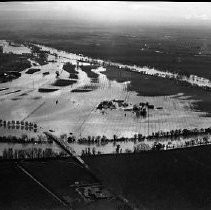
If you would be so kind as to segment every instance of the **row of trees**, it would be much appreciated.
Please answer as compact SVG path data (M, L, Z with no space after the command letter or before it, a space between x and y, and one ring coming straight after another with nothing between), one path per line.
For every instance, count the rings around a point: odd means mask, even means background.
M102 153L99 151L95 151L97 150L93 147L92 149L88 147L86 148L83 150L82 149L81 156L99 155Z
M26 121L18 121L20 120L14 121L16 120L8 121L0 119L0 124L7 125L16 125L27 126L37 128L37 124L35 123L30 122Z
M153 132L152 135L150 135L146 138L150 140L153 139L163 138L167 138L171 137L169 138L185 137L189 137L197 135L207 134L211 134L211 128L205 128L205 129L203 128L199 129L196 128L192 129L180 129L172 130L164 132L164 131Z
M36 123L34 123L26 121L25 122L23 121L14 121L16 120L8 121L0 119L0 127L3 127L9 129L16 129L27 130L37 132L37 129L38 127Z
M9 149L4 149L3 154L1 158L4 159L31 159L44 158L61 157L66 157L67 155L68 154L62 151L58 153L59 152L55 152L50 148L43 149L39 148L21 149L17 150L16 148L15 150L12 148L7 148Z
M154 142L154 145L152 146L148 145L150 144L142 143L137 145L132 148L134 149L127 149L123 152L125 153L137 153L145 151L154 151L167 150L172 149L189 147L193 146L204 145L210 144L211 142L208 138L207 135L206 137L194 139L188 140L190 141L185 141L184 144L178 144L180 145L173 144L170 142L166 143ZM91 148L88 147L83 150L82 151L81 155L83 156L100 155L101 153L100 151L96 151L96 149L95 147ZM118 143L115 147L115 154L119 154L123 153L120 145Z
M170 142L166 143L168 144L163 144L159 142L155 142L152 148L152 150L157 150L157 151L161 150L165 150L179 148L192 147L190 146L206 145L211 143L211 142L208 138L207 135L206 137L194 139L188 140L190 141L185 141L184 144L177 145L173 144Z
M103 145L112 142L116 143L119 142L141 142L145 140L145 139L150 140L158 140L162 138L167 138L173 140L179 137L188 138L194 136L207 134L211 134L211 128L203 128L199 129L195 128L196 129L179 129L167 131L162 131L154 132L150 135L148 136L144 136L141 134L136 134L132 137L131 138L123 137L118 137L117 135L113 135L113 138L107 138L104 134L101 138L101 136L90 136L77 139L73 136L68 137L67 139L68 143L74 143L76 142L80 144L85 144L89 145L92 144Z
M0 142L13 143L40 143L38 144L47 143L53 143L53 141L45 136L46 135L37 135L35 139L35 137L30 137L25 134L24 133L21 137L13 136L0 136Z
M145 137L140 134L135 134L134 137L130 138L124 137L119 137L116 135L114 135L112 139L107 138L104 134L101 138L101 136L89 136L86 138L79 138L77 141L76 138L74 137L70 137L68 138L68 142L71 143L76 142L80 144L88 144L86 145L93 144L104 145L111 142L115 143L120 142L127 142L131 141L134 142L139 141L143 141ZM74 139L74 141L71 140Z

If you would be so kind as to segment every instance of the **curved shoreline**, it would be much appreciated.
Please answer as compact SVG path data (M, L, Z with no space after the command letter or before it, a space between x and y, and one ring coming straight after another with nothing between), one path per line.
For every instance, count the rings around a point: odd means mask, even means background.
M107 61L102 59L92 58L81 54L77 54L61 50L57 50L58 49L54 48L39 44L34 44L40 47L45 47L43 48L55 51L56 50L63 53L72 56L76 59L89 62L93 62L104 66L105 65L110 65L118 67L121 71L122 68L130 69L129 70L152 76L156 76L168 79L174 79L178 81L185 82L193 86L195 86L211 90L211 82L209 79L201 77L194 75L191 74L189 77L187 76L176 73L172 73L168 71L163 71L157 70L154 68L150 68L146 66L142 67L135 65L128 65L115 62ZM69 57L64 56L64 58L70 59Z

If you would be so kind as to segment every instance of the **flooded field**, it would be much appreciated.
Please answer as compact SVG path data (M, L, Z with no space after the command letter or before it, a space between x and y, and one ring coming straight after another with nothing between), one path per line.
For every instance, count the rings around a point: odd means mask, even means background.
M1 119L8 120L30 121L38 124L41 132L50 130L58 137L63 134L71 134L78 138L93 136L105 136L111 139L115 135L118 137L132 137L136 134L141 134L146 136L158 131L168 131L178 129L208 128L211 122L211 118L205 112L194 109L194 105L197 101L196 99L187 95L182 92L175 92L172 94L157 94L151 96L143 93L141 79L139 89L133 87L133 82L132 77L138 73L131 71L131 78L126 79L122 72L126 71L125 66L121 66L121 68L116 75L110 74L107 66L102 64L100 60L97 66L92 64L92 61L88 58L46 47L40 46L43 50L48 51L48 64L40 66L37 63L35 68L40 69L32 74L27 74L28 69L21 72L21 77L6 83L0 83ZM112 110L112 109L99 110L97 107L103 100L124 100L131 108L134 104L145 103L153 104L155 108L149 111L146 117L137 117L133 111L126 111L121 108ZM63 69L63 65L68 62L75 66L77 77L71 79L70 74ZM27 47L9 47L4 40L1 44L11 51L15 48L14 53L27 53ZM112 153L117 146L112 143L98 149L107 153ZM120 144L124 151L128 149L132 150L134 146L134 142L130 142ZM75 143L71 145L79 155L85 147ZM154 85L150 78L146 78L148 87ZM149 73L151 75L159 73L155 70ZM164 77L162 81L158 78L159 83L163 83ZM159 93L159 87L154 86ZM147 71L144 68L138 71ZM82 58L86 61L81 62Z

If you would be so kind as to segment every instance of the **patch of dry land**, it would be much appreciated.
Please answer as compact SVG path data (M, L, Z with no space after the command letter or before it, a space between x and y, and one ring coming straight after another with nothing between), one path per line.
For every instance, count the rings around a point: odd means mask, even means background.
M146 96L141 95L141 89L139 93L130 88L130 78L126 81L121 81L109 79L106 74L107 66L100 60L93 60L89 58L61 51L43 46L39 46L43 50L48 51L47 64L41 66L31 59L32 67L39 70L31 74L27 74L28 69L21 72L21 77L5 83L0 83L0 98L1 108L0 118L4 120L26 120L37 123L42 131L51 130L58 136L71 133L76 137L99 136L105 136L111 139L115 134L119 137L131 137L139 133L143 135L147 135L160 130L165 131L176 129L207 128L211 123L211 118L206 115L208 113L193 109L193 104L197 101L182 93L176 93L172 95ZM114 99L123 100L131 107L135 104L142 102L153 104L155 108L150 110L145 118L136 116L131 110L126 112L123 108L113 109L98 110L97 107L101 101ZM8 46L7 41L0 41L5 53L9 52L16 53L29 53L30 49L26 46ZM70 74L63 69L63 65L68 62L75 65L75 69L78 73L78 79L70 79ZM98 79L94 82L87 72L82 70L82 65L87 66L94 65L92 72L98 75ZM5 132L6 128L0 127L0 133L9 133L9 131ZM158 74L155 70L149 70L149 75ZM142 68L143 72L147 72L147 68ZM120 66L122 67L120 71L124 71L125 66ZM97 67L92 62L97 62ZM131 72L131 74L137 74L137 72ZM159 92L159 85L156 90ZM83 91L73 91L78 89ZM139 67L138 71L142 72ZM163 75L161 79L165 79ZM122 78L120 73L119 78ZM76 148L79 153L81 152Z

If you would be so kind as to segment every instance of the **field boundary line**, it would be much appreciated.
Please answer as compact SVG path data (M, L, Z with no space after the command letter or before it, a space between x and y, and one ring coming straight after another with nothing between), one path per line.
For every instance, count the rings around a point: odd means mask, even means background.
M86 122L87 121L88 121L89 118L95 109L98 103L96 103L96 105L95 103L93 107L88 114L88 116L86 116L86 119L85 118L81 124L80 125L78 129L77 127L77 132L80 132L80 136L81 138L81 133L82 133L84 129L82 131L83 126Z
M28 118L33 114L45 104L45 101L43 102L31 112L24 118L20 121L22 121L26 120Z
M62 205L66 206L68 205L55 194L52 192L46 187L41 183L31 174L19 164L17 163L16 162L17 167L22 171L28 176L42 188L46 191L58 201L61 203L62 203Z

